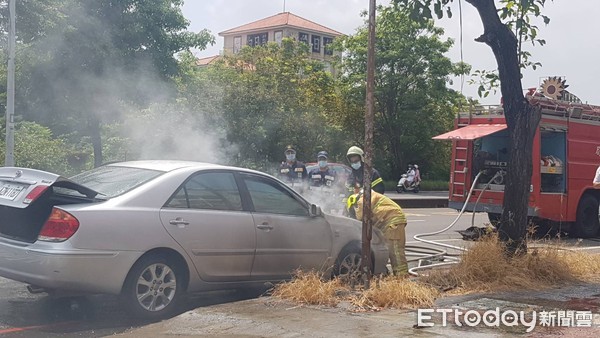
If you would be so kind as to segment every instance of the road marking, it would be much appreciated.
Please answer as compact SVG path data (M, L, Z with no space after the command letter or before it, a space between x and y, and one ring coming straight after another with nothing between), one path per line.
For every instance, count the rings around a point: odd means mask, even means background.
M0 334L4 334L11 333L27 331L31 330L49 328L66 325L77 323L79 323L76 321L71 321L67 322L64 322L45 325L41 325L24 327L17 327L5 329L0 330Z
M405 213L406 216L422 217L430 216L431 215L423 214L419 214L409 213Z
M463 239L442 239L438 240L434 239L427 239L428 241L441 242L448 242L459 241L463 241ZM407 241L406 244L413 244L418 243L427 244L420 241L414 240L416 241Z
M415 220L409 219L406 221L411 222L424 222L427 220Z
M589 250L600 250L600 246L592 246L586 247L582 246L576 247L562 246L558 246L558 249L563 249L576 251ZM535 248L550 248L556 246L554 245L541 245L537 246L533 245L530 247Z
M588 250L600 250L600 246L580 247L576 247L560 246L557 248L562 249L573 250L577 251ZM427 237L423 238L429 241L440 242L451 242L458 241L471 242L475 243L472 241L464 241L464 240L460 238L454 239L438 239L440 240L432 239L427 239ZM539 248L552 247L552 245L540 245L538 246L532 245L531 248ZM418 243L427 244L429 243L424 243L420 241L415 240L413 241L407 241L406 244L414 244Z

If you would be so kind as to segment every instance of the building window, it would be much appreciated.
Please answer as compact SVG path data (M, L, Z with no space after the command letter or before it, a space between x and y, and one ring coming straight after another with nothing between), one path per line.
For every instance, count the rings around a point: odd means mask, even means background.
M326 55L333 55L333 49L331 45L333 42L333 38L323 37L323 41L324 53Z
M309 42L309 34L305 33L299 33L299 41L307 44L308 46Z
M321 38L320 36L312 35L312 49L313 53L320 53L321 51Z
M247 45L253 47L254 47L267 44L268 40L268 33L259 33L261 34L256 34L248 35L247 40Z
M241 36L238 36L234 37L233 54L238 53L241 49L242 42L242 38Z
M279 45L281 45L283 37L283 31L275 31L274 34L274 38L275 42Z

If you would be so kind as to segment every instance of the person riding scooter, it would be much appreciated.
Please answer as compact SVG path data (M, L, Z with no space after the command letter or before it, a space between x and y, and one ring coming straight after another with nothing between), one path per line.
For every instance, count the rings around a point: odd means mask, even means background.
M419 170L417 165L409 165L408 169L406 173L402 174L402 176L398 182L396 192L400 193L404 191L410 191L419 192L421 179Z
M408 164L408 169L406 173L407 177L404 183L405 188L409 188L413 183L415 180L415 178L416 174L412 164Z

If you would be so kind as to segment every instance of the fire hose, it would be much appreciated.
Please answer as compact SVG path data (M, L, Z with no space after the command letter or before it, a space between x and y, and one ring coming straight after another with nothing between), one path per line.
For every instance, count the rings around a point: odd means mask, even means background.
M448 253L446 249L457 250L463 252L469 251L466 248L447 244L432 240L427 240L423 238L441 234L451 229L458 221L464 213L476 185L483 171L480 171L476 176L470 189L464 204L458 215L452 223L446 227L438 231L428 233L418 234L413 237L417 241L438 247L446 248L442 249L420 246L406 246L406 256L414 256L418 257L408 261L418 261L418 266L409 269L409 274L416 276L420 275L416 271L451 265L460 262L459 257ZM489 188L491 184L502 172L498 171L489 181L482 190L473 208L473 215L471 221L471 226L474 226L474 218L476 207L480 200L485 190ZM429 263L436 260L441 262L439 263L428 264L424 265L423 263Z

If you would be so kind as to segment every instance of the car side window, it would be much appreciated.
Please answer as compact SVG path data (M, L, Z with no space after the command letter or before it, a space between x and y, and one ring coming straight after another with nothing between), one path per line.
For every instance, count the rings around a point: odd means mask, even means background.
M221 210L242 211L242 206L241 199L235 179L232 173L221 173L216 172L212 173L201 173L194 176L174 195L166 207L179 208Z
M291 193L277 183L252 177L245 177L244 180L251 198L256 212L266 213L281 214L299 216L308 216L308 211L307 207L293 197Z

